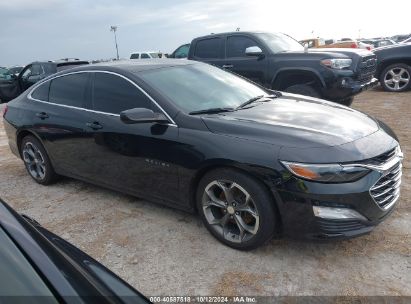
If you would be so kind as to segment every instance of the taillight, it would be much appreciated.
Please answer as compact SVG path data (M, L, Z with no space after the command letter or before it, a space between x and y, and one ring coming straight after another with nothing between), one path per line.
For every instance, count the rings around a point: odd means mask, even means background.
M371 47L369 46L367 46L366 49L371 51Z
M356 43L352 43L351 46L351 48L358 48L357 44Z
M8 110L8 106L7 103L3 109L2 114L3 118L4 118Z

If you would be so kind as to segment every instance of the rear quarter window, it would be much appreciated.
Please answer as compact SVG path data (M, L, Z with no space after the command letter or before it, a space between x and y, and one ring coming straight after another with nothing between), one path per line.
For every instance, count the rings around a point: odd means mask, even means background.
M48 81L35 88L31 95L32 98L43 101L48 101L49 99L49 94L50 82Z

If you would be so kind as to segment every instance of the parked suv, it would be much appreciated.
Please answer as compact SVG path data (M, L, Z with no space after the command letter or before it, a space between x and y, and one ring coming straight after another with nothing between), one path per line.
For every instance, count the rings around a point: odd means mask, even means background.
M26 66L18 75L10 74L10 79L6 79L0 82L0 102L10 101L18 96L27 89L40 80L44 79L48 76L58 72L72 67L87 64L89 63L86 61L81 61L77 59L67 59L69 58L56 61L38 62L34 62Z
M402 92L411 89L411 44L398 44L379 48L374 51L378 59L378 66L376 76L379 80L384 90L392 92Z
M322 49L304 50L303 46L292 38L284 34L278 33L248 32L231 32L200 37L193 40L190 47L188 59L206 62L232 71L266 87L272 89L327 99L346 105L350 105L354 95L376 84L377 80L373 78L376 68L376 56L367 50L357 49Z

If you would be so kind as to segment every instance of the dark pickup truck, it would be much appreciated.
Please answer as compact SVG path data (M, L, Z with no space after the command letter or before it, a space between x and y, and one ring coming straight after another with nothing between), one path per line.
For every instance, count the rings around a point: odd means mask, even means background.
M75 67L80 65L89 64L88 61L81 61L77 59L64 59L56 61L36 62L31 63L24 67L22 71L17 75L12 74L10 79L0 79L0 103L10 101L18 96L27 89L37 82L53 74L63 70Z
M378 80L374 78L377 65L376 56L368 50L356 49L317 49L307 50L298 42L287 35L279 33L249 32L232 32L228 33L214 34L197 38L192 41L189 50L188 59L209 63L223 68L245 77L267 88L326 99L346 105L351 105L354 95L377 84Z

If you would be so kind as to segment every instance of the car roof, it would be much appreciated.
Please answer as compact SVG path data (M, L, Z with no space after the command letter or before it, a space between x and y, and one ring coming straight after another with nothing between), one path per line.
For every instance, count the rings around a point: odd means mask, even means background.
M200 64L200 63L192 61L181 59L147 59L142 61L128 60L122 60L110 62L104 62L90 65L86 65L75 68L75 71L90 70L97 70L101 69L114 70L135 73L142 71L177 66L183 66L187 65Z
M197 38L193 39L194 40L205 38L208 38L217 37L221 35L234 35L249 34L253 35L254 34L267 34L269 33L276 34L280 32L273 32L255 31L233 31L235 32L230 32L214 33L207 35L199 37L195 37Z

